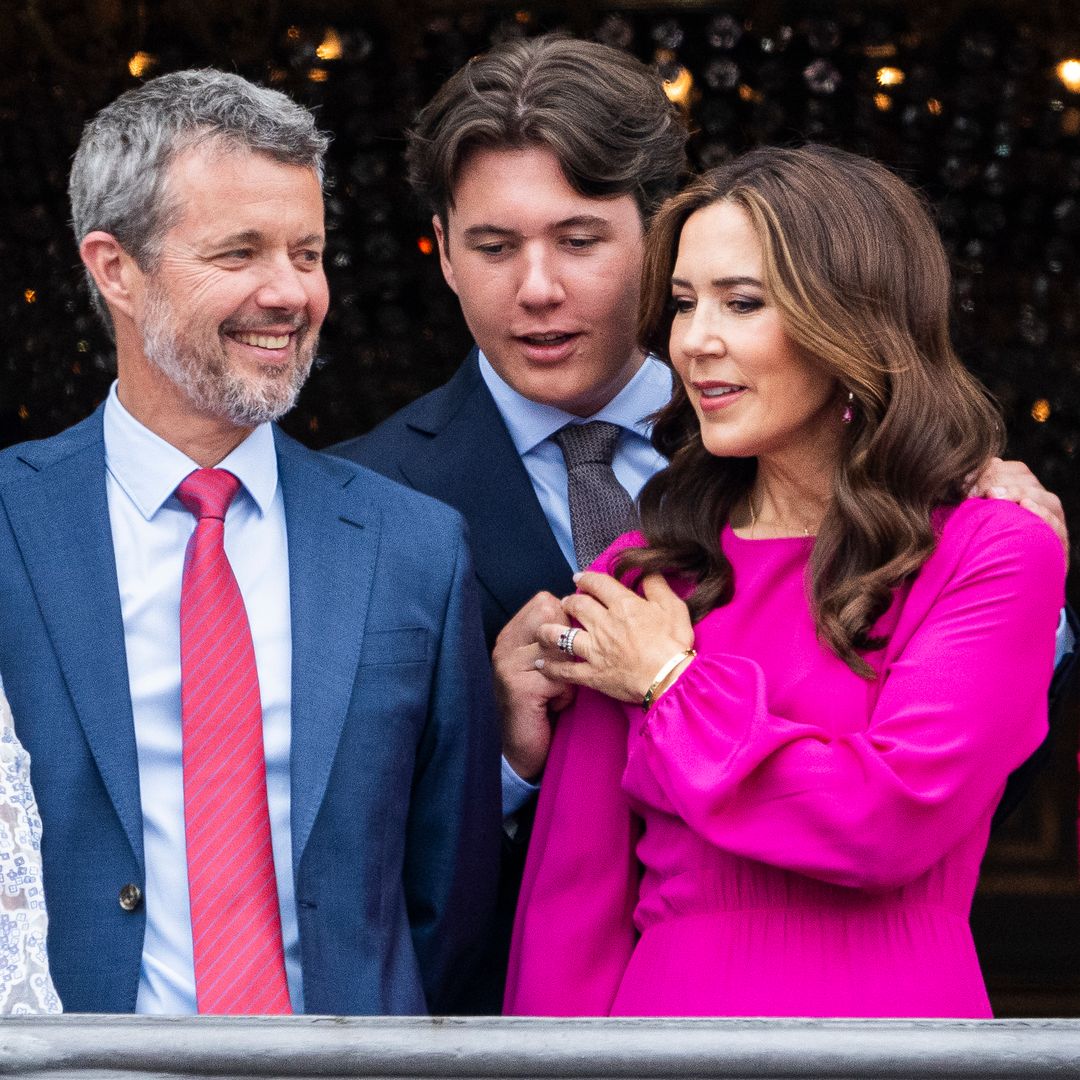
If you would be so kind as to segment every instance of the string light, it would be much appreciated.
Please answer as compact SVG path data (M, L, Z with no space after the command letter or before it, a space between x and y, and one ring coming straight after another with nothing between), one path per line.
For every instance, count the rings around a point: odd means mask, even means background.
M1045 423L1049 418L1051 414L1051 407L1048 399L1039 399L1032 404L1031 415L1034 420L1039 423Z
M311 81L317 83L322 83L327 81L329 76L326 70L318 68L311 68L307 74L307 78Z
M943 111L943 106L941 100L934 98L927 99L926 106L928 111L931 115L940 116Z
M138 51L128 61L128 69L131 75L136 78L140 78L151 70L157 63L157 57L143 51Z
M666 95L670 101L682 107L688 107L693 86L693 79L691 73L685 66L680 66L676 71L673 78L664 81L663 88Z
M1071 58L1065 60L1058 64L1055 70L1059 79L1070 92L1076 93L1080 92L1080 59Z
M36 302L37 298L36 290L32 289L26 289L23 294L25 302L28 304L32 304Z
M322 41L316 49L316 56L322 61L334 61L341 58L343 50L341 38L334 28L328 28Z
M884 87L898 86L902 84L906 77L905 73L900 68L889 66L885 66L878 69L876 73L876 80L878 84Z
M876 108L880 111L885 112L891 110L893 102L891 98L886 93L876 93L873 98Z
M432 239L427 236L420 236L417 241L417 247L424 256L431 255L434 250L434 245Z
M764 96L760 92L755 90L747 84L743 83L738 88L738 94L741 100L748 102L760 102Z

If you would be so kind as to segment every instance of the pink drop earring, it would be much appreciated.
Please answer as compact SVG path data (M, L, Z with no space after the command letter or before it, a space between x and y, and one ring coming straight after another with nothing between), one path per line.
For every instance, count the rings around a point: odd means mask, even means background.
M847 397L847 402L842 413L841 422L844 424L851 424L854 415L853 408L853 392L849 390Z

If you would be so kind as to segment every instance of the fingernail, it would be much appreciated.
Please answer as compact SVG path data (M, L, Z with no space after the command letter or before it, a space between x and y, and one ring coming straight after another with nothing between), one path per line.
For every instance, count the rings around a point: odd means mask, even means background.
M576 585L582 575L582 572L579 571L573 574L572 579Z
M545 665L545 660L542 658L537 658L534 663L535 668L542 670Z
M997 498L1005 498L1007 493L1006 488L999 486L990 488L990 494Z

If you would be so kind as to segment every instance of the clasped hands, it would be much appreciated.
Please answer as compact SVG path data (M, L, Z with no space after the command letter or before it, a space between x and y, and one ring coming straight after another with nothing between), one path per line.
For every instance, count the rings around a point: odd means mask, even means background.
M584 572L575 577L579 592L560 600L548 592L536 595L499 634L493 654L497 693L504 723L504 757L519 776L532 780L542 771L551 741L551 715L569 705L577 686L588 686L620 701L640 702L661 669L674 656L693 647L694 633L688 609L659 573L644 576L640 596L606 573ZM582 629L573 637L574 659L559 650L559 638L573 621Z

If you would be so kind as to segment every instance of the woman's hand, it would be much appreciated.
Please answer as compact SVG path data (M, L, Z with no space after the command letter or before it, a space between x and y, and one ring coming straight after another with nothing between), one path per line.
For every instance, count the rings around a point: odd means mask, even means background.
M536 634L541 654L536 666L550 678L588 686L620 701L640 702L662 667L674 656L693 647L694 635L688 609L659 573L643 577L643 598L627 588L610 575L586 571L575 578L580 592L561 601L564 612L582 625L573 638L574 660L559 649L559 640L567 628L555 622L543 623Z
M1052 528L1063 545L1067 566L1070 552L1070 542L1063 507L1057 495L1045 489L1028 467L1021 461L1007 461L994 457L972 482L968 494L973 497L1002 499L1014 502L1038 516Z

